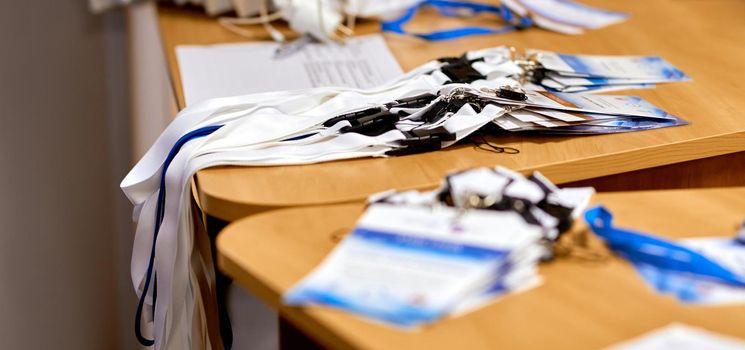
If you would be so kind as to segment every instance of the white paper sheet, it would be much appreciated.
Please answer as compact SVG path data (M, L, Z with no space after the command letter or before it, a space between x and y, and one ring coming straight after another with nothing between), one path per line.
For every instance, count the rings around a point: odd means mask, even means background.
M666 350L670 349L681 350L740 350L745 349L745 342L744 340L718 334L699 328L677 323L674 323L665 327L639 337L608 348L605 350Z
M279 59L274 59L273 55L279 44L271 42L214 45L210 46L178 46L176 50L185 98L187 106L209 98L226 97L263 92L306 88L324 86L341 86L361 88L370 88L400 76L403 72L385 43L382 35L370 35L349 39L345 45L321 44L310 44L295 54Z

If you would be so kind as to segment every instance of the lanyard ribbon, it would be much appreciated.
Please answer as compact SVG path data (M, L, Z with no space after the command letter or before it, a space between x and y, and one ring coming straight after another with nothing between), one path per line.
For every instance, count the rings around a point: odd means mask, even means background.
M154 344L154 340L145 338L141 329L141 319L145 301L150 285L152 279L157 238L161 223L162 223L164 214L165 192L165 179L168 168L170 164L183 146L188 142L194 139L210 135L221 127L222 125L204 127L194 130L184 135L174 144L164 162L160 180L160 190L158 196L155 225L152 246L147 269L146 277L142 293L138 302L135 319L135 334L138 341L145 346L150 346ZM153 307L155 306L157 295L154 288L153 297Z
M190 255L174 242L193 237L193 227L179 225L178 220L191 209L174 198L184 198L186 175L210 166L231 164L264 166L312 163L340 159L380 156L406 138L399 130L372 137L355 133L329 134L319 131L318 125L333 115L347 112L354 106L378 105L396 99L442 88L449 78L440 71L443 62L432 61L381 87L366 90L347 88L318 88L287 92L267 93L211 100L191 106L182 111L122 182L121 186L128 198L136 205L134 216L138 221L133 254L132 281L140 296L135 324L137 338L140 343L161 348L172 347L199 338L190 327L193 316L185 310L195 310L203 296L185 293L192 287L182 257ZM472 57L486 58L476 69L485 77L501 72L504 59L510 55L507 49L499 47L469 52ZM461 117L469 122L444 125L450 133L467 134L470 127L493 119L496 112L488 111L475 115L463 112L454 119ZM153 314L155 334L151 337L144 334L147 310L157 307ZM202 142L199 138L206 136L223 124L230 127L221 137ZM176 305L174 297L185 298L182 305ZM173 309L177 309L173 319L165 320ZM163 181L165 172L172 180ZM195 154L186 156L186 149Z
M438 41L449 40L474 35L500 34L533 26L533 22L530 18L526 17L515 16L506 6L496 6L485 4L465 2L450 0L427 0L410 8L399 18L389 21L385 21L380 24L383 31L412 35L430 41ZM411 20L420 8L428 6L436 8L440 14L451 17L460 16L464 9L474 15L482 13L492 13L502 18L508 24L500 28L472 26L438 31L434 31L427 33L409 33L402 27Z
M707 277L734 286L745 287L745 279L703 255L695 251L678 244L654 236L615 227L612 224L613 214L601 205L588 210L585 214L585 219L592 231L603 239L613 251L634 263L642 263L654 266L661 269L689 273Z

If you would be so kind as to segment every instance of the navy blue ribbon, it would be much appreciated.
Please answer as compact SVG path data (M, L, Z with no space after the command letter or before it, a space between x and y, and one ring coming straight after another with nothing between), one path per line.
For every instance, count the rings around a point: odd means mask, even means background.
M661 269L688 273L710 278L728 284L740 287L745 287L745 279L714 261L699 253L686 247L658 237L615 227L612 224L613 215L606 208L599 206L588 210L585 214L585 220L594 233L601 237L613 251L634 263L642 263L654 266Z
M168 168L175 157L183 146L191 140L210 135L217 130L223 125L217 125L199 128L188 133L179 138L173 146L164 162L160 182L160 189L157 201L155 227L153 237L152 247L147 270L145 282L142 293L139 299L135 317L135 335L140 344L147 346L153 346L154 340L145 338L141 329L141 324L142 314L147 293L149 289L153 274L154 262L158 232L162 223L165 209L165 198L166 194L165 179ZM157 299L157 276L156 278L153 296L153 309Z
M410 8L399 18L389 21L385 21L381 23L381 29L384 31L407 35L412 35L430 41L439 41L459 38L474 35L500 34L532 26L533 22L530 18L526 17L514 16L510 10L505 6L495 6L486 4L447 0L428 0ZM457 28L426 33L409 33L402 27L411 20L421 7L435 7L440 13L446 16L458 16L457 10L462 9L469 10L472 14L487 13L492 13L500 17L509 24L502 27L481 27L477 26Z

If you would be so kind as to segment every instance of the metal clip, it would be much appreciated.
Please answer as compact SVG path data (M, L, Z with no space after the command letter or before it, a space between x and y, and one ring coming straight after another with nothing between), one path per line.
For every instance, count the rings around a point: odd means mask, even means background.
M465 105L468 104L478 112L480 112L483 106L484 102L479 96L474 94L463 88L455 88L447 94L440 97L440 100L430 106L425 112L421 114L421 120L430 123L435 123L450 112L456 112Z
M501 193L492 193L485 196L482 196L476 193L468 192L464 194L465 200L463 200L462 205L456 207L457 211L455 216L453 218L451 224L454 227L458 227L458 224L461 219L469 210L476 209L486 209L491 207L502 200Z
M524 84L528 81L538 84L545 78L545 70L540 62L538 53L529 55L525 54L519 55L515 47L510 47L509 50L512 61L516 64L523 70L523 74L519 76L518 80L520 84Z
M464 202L464 207L471 209L481 209L488 208L501 201L502 197L500 193L495 192L485 196L481 196L475 193L468 193Z

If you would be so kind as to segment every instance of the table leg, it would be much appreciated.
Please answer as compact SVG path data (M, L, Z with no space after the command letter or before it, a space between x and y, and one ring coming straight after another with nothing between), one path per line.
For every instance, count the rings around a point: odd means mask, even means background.
M220 333L225 349L231 349L233 341L232 327L227 308L227 294L229 287L232 282L231 278L224 274L219 269L215 269L216 284L217 304L219 317ZM218 234L228 223L228 222L207 215L206 225L210 240L211 253L212 253L213 266L217 266L216 256L217 256L215 240Z
M279 318L279 346L280 350L323 350L324 348L307 336L301 331L281 316Z

